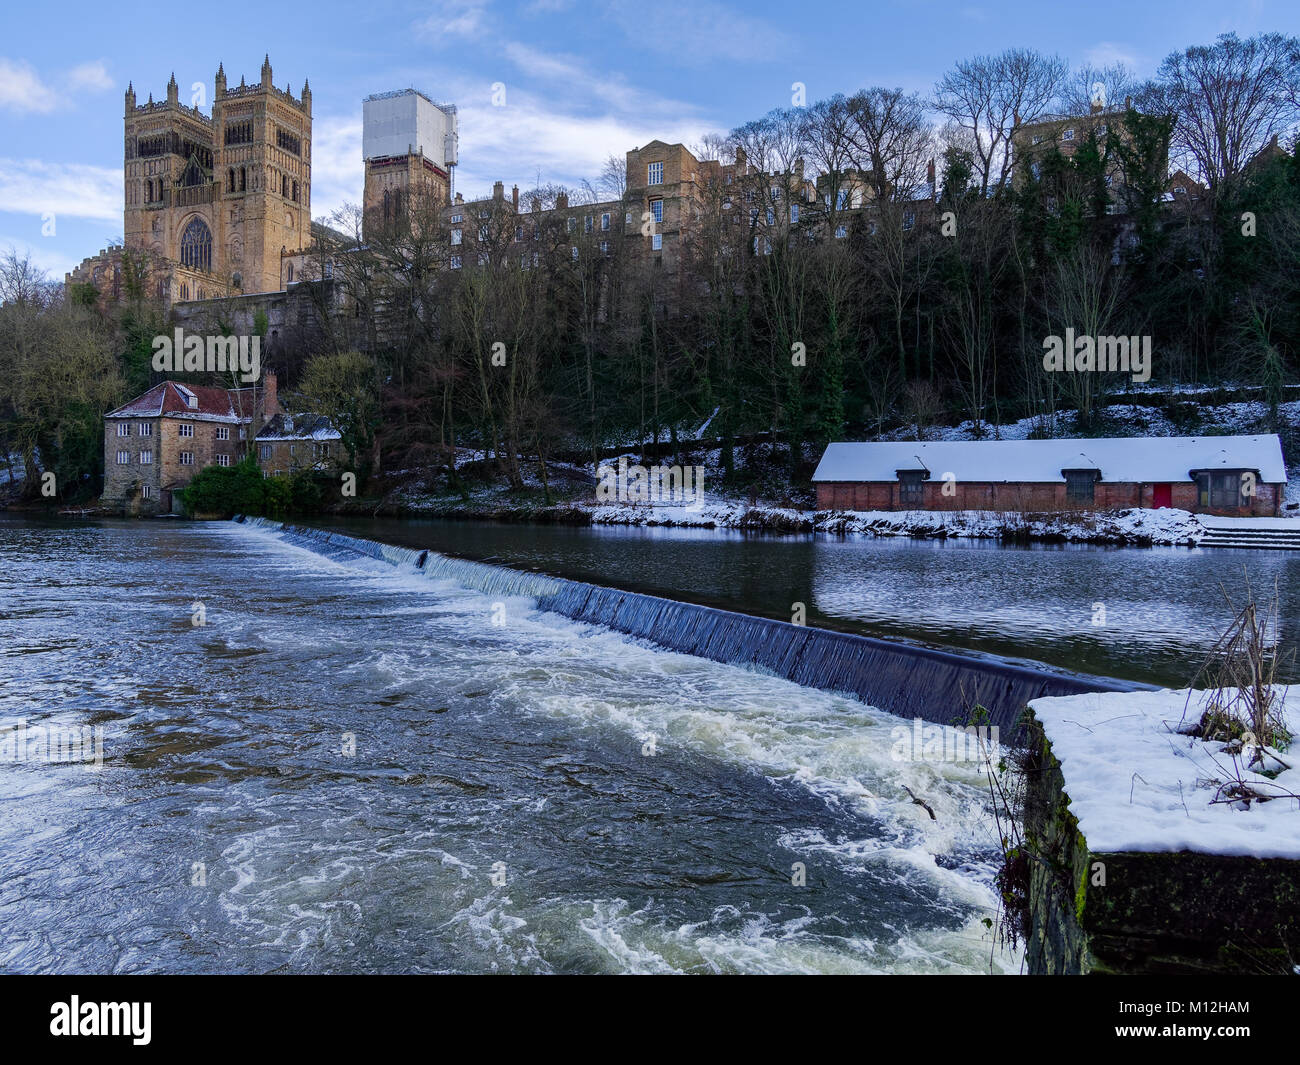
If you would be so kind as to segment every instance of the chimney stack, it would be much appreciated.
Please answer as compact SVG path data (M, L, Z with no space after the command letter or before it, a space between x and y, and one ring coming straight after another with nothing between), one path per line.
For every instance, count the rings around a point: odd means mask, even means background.
M737 145L736 152L736 160L735 164L738 177L745 175L747 164L747 155L743 147Z
M493 190L493 199L499 201L504 200L504 186L502 181L499 180L494 183Z
M569 205L569 198L567 192L561 192L557 194L556 203L557 209L567 209Z
M262 408L262 416L263 422L268 422L280 413L277 390L277 374L272 371L267 371L264 376L264 384Z
M519 205L519 188L517 184L513 186L512 195L513 206L516 213L518 213Z

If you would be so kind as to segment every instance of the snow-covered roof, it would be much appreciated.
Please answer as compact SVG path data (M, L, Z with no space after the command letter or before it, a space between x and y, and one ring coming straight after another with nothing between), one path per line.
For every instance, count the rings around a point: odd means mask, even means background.
M177 416L199 420L235 422L249 420L241 407L238 411L230 390L217 387L186 385L171 381L164 381L122 406L106 414L105 418L125 418Z
M951 473L960 482L1064 482L1063 470L1097 470L1103 482L1175 482L1188 480L1190 470L1257 470L1262 483L1282 483L1287 480L1280 439L1276 434L1252 436L1167 437L983 441L883 442L838 442L829 444L812 478L821 482L896 481L900 470L927 471L934 480Z
M341 439L341 434L324 415L313 413L300 413L296 414L282 413L269 421L257 435L259 441L285 440L292 441L328 441Z

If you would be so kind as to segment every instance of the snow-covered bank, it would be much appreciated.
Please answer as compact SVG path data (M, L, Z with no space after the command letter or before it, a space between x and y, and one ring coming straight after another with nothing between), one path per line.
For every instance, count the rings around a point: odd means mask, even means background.
M919 538L958 538L1147 545L1196 545L1205 533L1205 526L1190 512L1166 508L1154 510L1136 508L1113 513L1099 512L1044 514L980 511L805 511L714 499L693 507L633 504L614 504L577 508L589 512L593 524L766 530L780 532L819 532L839 535L900 536Z
M1036 699L1030 705L1060 765L1071 810L1092 852L1188 852L1300 860L1300 762L1285 751L1280 762L1270 756L1267 763L1275 775L1267 776L1247 768L1247 757L1224 742L1208 742L1186 733L1200 720L1209 692L1168 690L1157 692L1103 693ZM1283 702L1278 716L1293 736L1300 732L1300 706ZM1239 780L1260 798L1231 801L1223 786ZM1286 688L1277 688L1279 700L1285 698Z

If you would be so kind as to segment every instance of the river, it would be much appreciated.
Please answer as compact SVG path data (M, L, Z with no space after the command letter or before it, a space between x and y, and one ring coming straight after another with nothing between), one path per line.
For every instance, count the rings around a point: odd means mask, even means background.
M987 540L788 536L731 531L607 526L545 526L426 520L350 520L312 523L389 543L500 562L557 575L786 620L803 603L808 623L1043 662L1076 671L1178 687L1187 686L1232 618L1224 590L1239 605L1248 583L1261 603L1277 592L1285 678L1300 681L1293 650L1300 627L1300 552L1177 547L1131 548L1052 544L1006 546Z
M61 734L101 729L102 767L72 763L51 747L0 760L0 966L6 972L976 972L1014 970L1018 960L994 949L988 929L998 848L978 766L896 758L897 720L859 703L750 671L673 653L507 601L361 559L328 559L249 528L223 523L40 522L0 516L0 726ZM388 523L389 536L527 563L713 597L777 604L793 596L868 624L908 593L905 573L857 601L831 594L846 576L873 571L864 553L828 542L762 541L761 558L746 558L748 541L717 537ZM986 608L1007 610L1016 582L1007 573ZM934 809L934 820L906 796L905 785Z

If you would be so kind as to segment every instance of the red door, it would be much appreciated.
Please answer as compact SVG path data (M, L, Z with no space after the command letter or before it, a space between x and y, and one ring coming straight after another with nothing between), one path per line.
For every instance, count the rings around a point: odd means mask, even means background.
M1153 484L1153 505L1155 509L1164 508L1170 508L1172 505L1172 484Z

